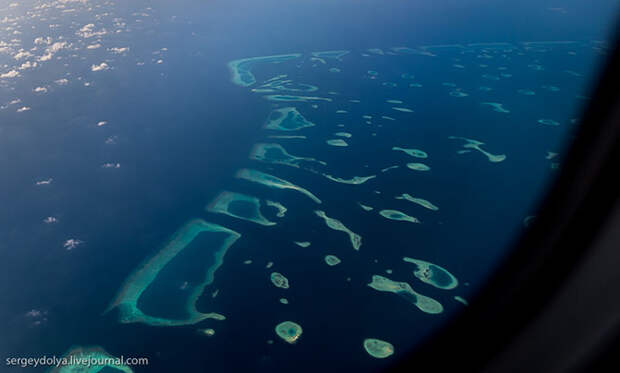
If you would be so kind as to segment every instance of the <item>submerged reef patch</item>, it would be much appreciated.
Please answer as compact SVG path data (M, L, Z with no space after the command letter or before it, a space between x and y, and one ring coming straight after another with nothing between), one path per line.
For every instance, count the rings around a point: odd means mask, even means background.
M337 177L327 174L322 174L322 175L330 180L340 183L347 184L357 185L365 183L367 181L376 177L376 175L364 176L366 177L355 176L350 179L345 179Z
M237 218L249 221L266 226L276 225L276 223L270 221L263 216L260 210L261 204L260 199L250 196L244 194L226 191L222 191L206 208L208 212L218 213L228 215Z
M550 119L540 119L539 118L538 123L541 124L549 126L559 126L560 124L560 123L554 120Z
M410 216L402 212L395 210L385 209L387 210L382 210L378 213L382 216L388 219L400 221L405 221L413 223L420 223L420 222L417 218L413 217Z
M223 263L226 252L241 235L233 230L199 219L190 221L177 230L163 248L137 268L127 279L116 297L108 307L105 313L118 306L119 312L119 321L123 323L139 322L155 326L173 326L194 324L208 318L222 320L226 317L216 313L201 313L196 308L196 302L202 293L205 287L213 282L215 272ZM202 249L204 257L193 259L200 263L210 257L213 263L204 271L201 281L186 287L187 291L186 300L183 305L186 317L176 319L153 316L144 313L138 304L144 292L157 280L160 273L187 247L198 237L204 235L213 235L224 236L220 244Z
M268 138L279 139L306 139L307 137L303 135L269 135Z
M448 290L453 289L458 286L458 279L445 269L432 263L417 259L407 257L403 257L403 261L415 264L418 268L414 271L414 275L423 282L444 290Z
M528 96L532 96L535 95L535 91L534 91L527 89L520 89L516 92L522 95Z
M361 246L362 242L362 237L359 235L353 232L348 228L344 224L338 220L327 216L324 211L316 210L315 214L324 220L327 226L331 229L344 232L349 235L350 240L354 249L359 250Z
M325 141L329 145L339 147L347 147L348 145L348 144L345 140L341 139L329 139Z
M317 163L322 165L326 165L326 162L309 157L300 157L289 154L283 146L273 143L258 143L252 148L250 155L250 159L256 160L268 163L287 165L288 166L299 168L302 162L306 162Z
M368 206L358 202L358 205L365 211L372 211L374 208L370 206Z
M301 92L313 92L318 90L319 88L313 85L302 83L296 83L289 79L287 80L281 79L277 79L265 83L258 88L251 91L258 93L264 93L278 91Z
M459 302L466 306L470 305L469 304L467 300L459 296L454 296L454 299Z
M505 108L504 107L502 103L488 102L483 102L482 105L491 106L494 111L502 113L510 113L510 110L509 110Z
M397 151L401 151L413 157L422 158L426 158L428 157L427 153L421 150L415 149L410 149L398 147L393 147L392 150Z
M288 189L295 190L307 196L317 203L320 204L322 201L309 191L285 180L272 175L267 174L257 170L247 169L242 169L237 172L236 177L242 179L257 183L262 184L269 187L280 189Z
M313 57L324 58L341 59L342 57L351 52L348 50L335 50L331 51L324 51L312 52Z
M108 353L101 347L84 347L78 346L70 348L60 359L61 363L66 361L66 364L61 364L48 372L53 373L96 373L105 369L106 372L118 372L133 373L133 370L128 366L122 363L121 358L114 357Z
M271 281L276 287L284 289L288 289L290 287L288 279L283 275L282 274L277 272L273 272L270 276Z
M407 163L407 167L410 169L418 171L429 171L430 169L430 167L424 164L420 163Z
M300 325L292 321L284 321L276 326L275 329L276 334L286 342L292 344L296 342L300 337L303 331Z
M381 169L381 172L385 172L401 167L398 165L393 165L395 166L391 166Z
M408 283L404 282L399 282L393 281L388 278L378 275L372 275L372 282L367 285L376 290L384 292L391 292L397 294L416 306L423 312L431 314L437 314L443 312L443 306L437 301L429 297L420 294L414 291Z
M397 196L394 199L405 200L415 203L424 207L430 210L436 211L440 209L439 208L430 202L424 199L414 197L406 193L401 194L403 195Z
M342 262L341 261L337 256L331 255L326 255L324 259L328 266L333 266L337 265Z
M455 89L449 92L450 96L460 98L469 96L470 95L466 93L459 89Z
M454 136L449 136L449 139L457 139L464 140L466 143L462 146L468 150L473 149L479 151L487 157L489 161L495 163L504 161L506 159L506 155L503 154L499 155L495 155L488 152L482 149L480 145L484 145L484 143L479 141L462 137Z
M388 342L377 339L372 338L364 339L363 346L367 353L373 357L382 359L391 356L394 352L394 348L392 344Z
M197 333L205 336L210 337L215 335L215 330L211 328L207 328L203 329L197 329Z
M286 131L295 131L303 128L315 126L315 124L309 121L294 107L283 107L285 108L274 109L270 114L264 127L264 129Z
M404 107L392 107L392 109L397 111L404 112L412 113L413 111L414 110Z
M277 212L276 216L280 218L283 218L288 210L285 206L278 202L269 200L266 200L267 207L268 206L273 207L277 209L278 212Z
M255 57L234 60L228 63L232 76L231 81L236 84L247 87L255 83L256 79L251 70L253 66L259 63L278 63L283 62L301 57L301 54L297 53L287 54L267 56Z
M275 95L268 95L264 96L267 100L271 101L290 102L299 102L322 101L326 101L330 102L333 100L330 98L319 97L313 96L307 96L287 95L283 95L277 94Z

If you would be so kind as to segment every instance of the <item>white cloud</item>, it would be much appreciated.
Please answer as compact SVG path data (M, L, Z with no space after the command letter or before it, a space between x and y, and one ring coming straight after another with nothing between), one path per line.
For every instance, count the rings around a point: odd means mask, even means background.
M32 321L32 326L38 326L48 321L47 317L48 313L48 312L44 310L42 310L32 309L24 314L25 317L31 321Z
M78 239L72 239L74 238L66 240L63 244L63 247L67 250L71 250L84 243L84 242Z
M49 90L45 87L37 87L32 90L36 93L47 93L48 91Z
M38 310L34 309L33 309L29 311L25 314L27 317L31 317L34 318L42 316L42 312Z
M48 54L42 55L43 56L39 57L39 61L43 62L51 60L51 58L54 56L50 53L46 53Z
M115 168L117 169L121 167L120 163L106 163L101 166L103 168Z
M31 108L26 106L24 106L18 109L17 110L18 113L29 111L31 110Z
M64 78L60 78L62 79L55 80L54 82L59 85L67 85L69 83L68 79Z
M20 73L16 70L11 70L11 71L1 74L0 73L0 78L14 78L20 76Z
M12 57L17 60L24 58L30 57L33 56L30 52L23 50L21 50Z
M23 70L36 67L38 66L38 63L36 62L26 61L26 62L21 65L20 65L19 69L22 70Z
M130 48L128 47L124 47L118 48L120 47L115 47L113 48L109 48L108 50L116 54L121 54L129 51Z
M53 180L52 178L48 178L48 179L36 181L35 184L36 185L47 185L51 184Z
M110 69L106 62L103 62L98 65L94 65L94 63L91 67L91 71L95 72L98 71L102 71Z
M46 53L40 57L39 56L39 61L46 61L51 60L54 54L62 50L63 49L67 49L71 47L71 44L70 44L65 41L66 42L56 42L52 44L48 47L45 50Z
M66 42L56 42L47 48L46 47L46 51L51 53L55 53L70 46L70 44Z
M90 23L92 24L88 24L82 27L82 28L78 31L83 33L86 32L90 32L94 28L94 24Z
M99 31L93 31L95 26L95 25L91 23L84 26L78 31L76 33L77 35L82 37L85 38L89 38L97 36L102 36L106 34L107 34L107 32L104 28Z
M87 46L86 48L89 49L96 49L101 47L102 45L98 43L94 44L92 44Z
M41 45L45 44L47 45L51 44L52 40L50 37L38 37L34 39L34 44L37 45Z

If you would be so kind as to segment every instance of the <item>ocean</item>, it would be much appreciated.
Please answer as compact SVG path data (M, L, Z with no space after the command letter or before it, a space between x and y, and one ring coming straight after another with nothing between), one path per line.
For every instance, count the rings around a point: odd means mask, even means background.
M454 296L470 301L507 254L532 217L559 169L608 48L616 2L546 1L498 2L364 1L164 1L30 0L0 7L0 168L5 173L0 191L0 297L1 350L3 359L63 355L73 347L102 348L107 356L148 357L148 366L131 367L135 372L208 371L378 371L391 365L467 306ZM168 258L170 265L159 269L148 264L172 252L169 240L180 228L197 218L239 233L219 263L214 253L224 246L221 233L201 233L200 239ZM144 267L153 277L153 284L135 304L146 314L177 321L175 325L150 325L134 313L125 316L119 306L105 312L114 300L122 300L133 275ZM294 108L308 126L293 131L264 128L277 110ZM233 216L205 210L223 190L256 198L259 204L229 204ZM257 170L310 191L321 203L299 190L283 189L237 177L242 169ZM275 333L276 324L294 320L304 331L292 345ZM272 149L263 160L250 159L257 144L279 144L289 155L315 159L293 161ZM188 320L186 299L199 288L195 309L201 313L218 313L226 319ZM367 337L389 342L388 357L378 359L363 348ZM348 233L328 225L315 211L319 210L362 238L357 251ZM447 289L437 284L443 269L458 279L458 286ZM246 59L244 80L234 80L234 61ZM276 287L269 277L277 271L290 281L287 289ZM419 222L387 219L380 211L392 210ZM380 290L368 286L376 275L393 281ZM405 256L431 263L430 275L417 265L402 260ZM441 312L430 312L425 296L441 304ZM436 210L405 199L404 194L429 202ZM287 209L282 217L267 201L278 202ZM329 267L324 256L335 255L342 262ZM212 281L201 281L208 267L214 270ZM256 224L258 212L273 225ZM0 371L16 370L2 361ZM250 58L279 55L266 61ZM213 337L200 331L212 327ZM414 157L401 149L418 151Z

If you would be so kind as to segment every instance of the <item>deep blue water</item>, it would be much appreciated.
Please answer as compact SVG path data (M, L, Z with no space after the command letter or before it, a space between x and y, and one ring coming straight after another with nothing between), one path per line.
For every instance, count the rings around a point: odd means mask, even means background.
M584 100L605 53L598 41L607 41L616 2L525 1L509 5L495 1L419 1L298 1L138 1L118 4L91 0L92 11L76 2L61 9L33 10L37 4L54 2L25 1L14 7L0 6L0 20L13 29L1 31L0 75L16 69L18 78L0 78L0 131L0 255L0 331L1 357L62 354L72 345L101 346L114 356L149 356L150 366L135 371L192 371L341 370L376 371L399 357L463 307L452 296L470 299L505 254L555 174L554 161L561 166L562 156L546 161L546 151L561 153L573 134ZM196 326L166 327L118 323L115 311L101 315L133 269L163 246L179 227L196 217L234 229L244 236L228 251L224 263L198 303L199 310L227 315L225 321L208 320ZM253 70L258 83L282 73L295 82L317 85L320 90L307 95L333 98L333 102L275 103L231 82L227 63L233 59L295 52L304 57L286 63L257 65ZM203 208L223 189L281 202L289 209L284 219L277 219L272 210L262 209L268 219L279 222L274 228L207 212ZM377 174L377 178L360 185L339 184L301 168L263 164L247 159L253 144L267 140L282 144L290 154L326 160L324 172L345 178ZM263 125L272 108L294 106L316 126L293 133L307 135L307 140L268 140ZM408 283L416 290L441 302L446 310L440 315L425 314L395 294L374 291L366 285L374 273ZM411 274L415 266L402 262L403 255L427 260L450 270L461 284L449 292L423 284ZM306 187L324 202L319 206L299 193L268 188L234 178L235 171L245 167L258 169ZM367 48L453 44L512 42L515 48L500 51L470 46L460 50L433 50L436 56L368 54ZM344 233L331 230L311 211L320 208L363 237L362 249L356 253ZM484 141L484 150L508 156L504 162L491 163L480 153L457 154L464 142L447 138L453 135ZM364 337L387 339L397 351L391 359L373 359L361 348ZM275 324L287 319L300 323L305 330L297 345L285 345L274 333ZM45 51L32 42L39 35L70 43L47 61L38 59ZM347 56L312 67L309 52L335 49L351 50ZM391 221L379 216L377 209L397 209L422 220L422 224ZM392 197L404 193L428 199L441 208L434 212ZM324 142L340 130L354 134L346 148L330 147ZM286 274L292 288L277 290L268 279L272 270ZM423 149L430 158L417 160L390 148L396 146ZM572 44L526 49L523 41L576 41ZM89 22L107 34L83 38L75 33ZM427 173L408 170L404 164L419 161L432 167ZM480 102L501 102L511 113L497 113ZM469 96L452 98L445 83L453 83ZM336 254L343 262L331 268L322 261L326 254ZM214 327L216 335L210 338L195 333L198 327ZM400 74L411 73L422 87L410 87ZM71 237L84 242L70 251L62 246ZM111 69L94 73L91 66L105 60ZM545 117L559 122L560 126L545 126L536 122ZM496 81L483 78L482 74L512 74ZM36 68L17 70L26 60L39 62ZM395 112L390 106L409 106L414 113ZM33 56L17 60L14 54L31 49ZM302 249L291 241L312 241L312 246ZM535 96L519 95L518 89L533 89ZM113 54L113 47L130 47L126 53ZM377 208L371 212L362 211L357 202ZM171 307L171 298L162 297L161 308ZM403 105L387 104L386 99L403 100ZM33 93L34 87L46 87L46 94ZM383 173L379 170L397 164L400 168ZM43 223L48 215L57 218L57 223ZM368 70L380 72L376 79L369 79ZM120 164L120 168L101 168L105 163ZM328 67L339 67L340 73L328 73ZM369 126L361 115L374 116ZM380 120L381 115L392 116L396 121ZM34 184L52 177L50 185ZM542 86L560 87L556 93ZM67 85L53 82L66 77ZM584 74L577 78L565 70ZM285 296L291 304L278 303Z

